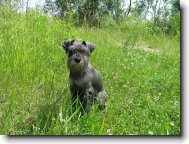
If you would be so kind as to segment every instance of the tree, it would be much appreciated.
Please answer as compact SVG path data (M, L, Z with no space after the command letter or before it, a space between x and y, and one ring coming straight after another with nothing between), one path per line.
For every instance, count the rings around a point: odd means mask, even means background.
M128 16L131 10L132 0L129 0L129 5L127 13L127 17Z
M50 15L55 16L56 15L58 10L57 7L53 1L49 0L45 0L45 5L43 7L44 12L49 14Z
M111 15L118 23L120 20L121 16L123 16L123 0L56 0L53 2L50 0L46 0L44 8L46 12L51 11L53 10L51 9L57 10L57 14L63 19L66 19L67 15L71 13L72 13L72 15L79 25L100 26L100 24L102 20L105 15ZM56 5L56 9L55 7Z

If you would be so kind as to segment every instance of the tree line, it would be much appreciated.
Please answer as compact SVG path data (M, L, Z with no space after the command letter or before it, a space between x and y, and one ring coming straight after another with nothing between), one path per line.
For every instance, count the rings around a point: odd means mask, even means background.
M162 30L170 34L177 34L180 29L180 0L45 0L45 3L43 7L43 12L62 19L64 21L73 21L75 26L99 27L103 27L103 22L107 20L106 18L108 17L114 20L118 24L123 23L121 22L129 17L133 17L138 19L142 21L146 20L151 22L150 26L152 27L153 31ZM8 3L12 6L17 7L21 2L25 2L26 8L26 13L28 10L28 4L29 0L0 0L0 5L3 5L3 3Z
M180 21L180 0L52 0L45 0L44 11L49 12L53 15L60 17L62 20L70 18L70 14L75 21L77 26L83 26L87 25L90 27L101 27L105 17L111 17L117 24L121 23L123 19L133 16L138 18L142 20L148 20L152 22L152 26L153 30L161 29L166 31L169 33L175 33L176 29L175 26L178 29Z

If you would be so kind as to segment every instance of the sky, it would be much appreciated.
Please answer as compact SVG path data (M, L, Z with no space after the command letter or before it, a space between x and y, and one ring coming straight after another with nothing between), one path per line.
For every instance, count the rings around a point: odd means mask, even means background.
M42 8L45 2L45 0L29 0L28 3L28 7L31 8L35 8L37 5L41 7ZM19 9L17 10L20 12L25 12L26 10L26 6L27 0L21 0L21 4Z
M41 6L43 6L45 2L45 0L29 0L28 6L32 8L34 8L37 4ZM25 1L27 0L23 0Z

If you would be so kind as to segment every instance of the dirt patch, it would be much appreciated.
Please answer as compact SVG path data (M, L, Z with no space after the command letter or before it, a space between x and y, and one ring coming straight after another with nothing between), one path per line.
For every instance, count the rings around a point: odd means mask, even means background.
M160 50L159 49L155 49L149 46L141 45L135 46L136 49L140 49L144 51L158 54L160 53Z
M137 45L137 44L133 46L127 46L130 48L138 49L148 52L156 54L160 54L160 50L156 48L152 48L151 46L143 45ZM124 46L123 43L118 42L114 42L117 46L122 47Z
M159 49L155 49L149 46L141 45L137 45L133 47L136 49L138 49L148 52L158 54L160 53L160 50Z

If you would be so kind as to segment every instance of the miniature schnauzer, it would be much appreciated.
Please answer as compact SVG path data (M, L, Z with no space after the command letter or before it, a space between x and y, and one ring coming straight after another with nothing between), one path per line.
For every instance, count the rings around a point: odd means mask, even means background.
M70 78L70 89L72 96L73 108L76 108L76 103L79 101L82 105L83 110L85 111L89 111L93 105L97 102L98 106L99 109L102 110L106 108L106 100L108 96L105 91L103 86L103 82L102 79L97 71L93 68L89 62L89 58L88 58L95 48L95 44L88 42L85 41L81 42L76 42L70 39L68 40L63 41L62 46L68 55L68 67L70 71L69 80Z

